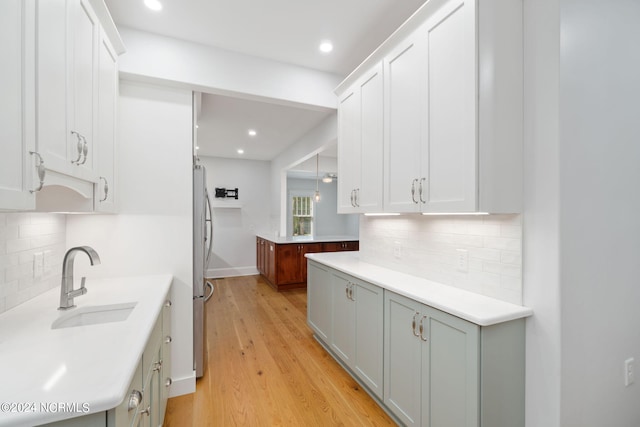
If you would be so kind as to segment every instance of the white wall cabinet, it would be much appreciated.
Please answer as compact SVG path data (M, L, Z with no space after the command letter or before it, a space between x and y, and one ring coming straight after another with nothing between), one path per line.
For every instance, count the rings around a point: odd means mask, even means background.
M382 399L383 379L383 289L379 287L356 279L350 276L335 271L331 273L332 287L332 332L330 346L336 355L347 365L372 393Z
M34 132L35 120L33 113L33 63L32 59L34 43L33 38L34 33L33 2L17 0L0 1L0 55L4 60L0 72L0 91L2 98L0 105L0 139L1 143L0 154L0 210L32 210L35 206L31 175L38 159L29 153L35 149L35 136Z
M338 213L349 213L382 212L382 173L383 127L383 86L382 63L376 64L356 82L339 95L338 132L339 143L338 148Z
M3 57L12 59L2 71L3 92L7 95L0 114L3 144L0 150L0 191L2 195L0 209L54 211L89 211L114 212L117 208L115 197L116 175L115 157L116 143L115 121L118 90L117 57L125 50L102 0L29 0L22 2L7 1L2 4ZM74 190L77 196L69 196L70 192L58 192L59 186Z
M522 2L515 0L434 0L426 3L337 88L338 94L351 87L376 63L383 61L384 93L383 207L385 212L471 212L516 213L521 211L522 197L522 93L523 81L522 58ZM348 137L339 133L339 147ZM350 129L349 124L341 124L341 128Z

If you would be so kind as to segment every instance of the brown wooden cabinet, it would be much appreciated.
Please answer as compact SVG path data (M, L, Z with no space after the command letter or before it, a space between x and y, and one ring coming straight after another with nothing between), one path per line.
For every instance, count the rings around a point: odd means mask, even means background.
M358 250L359 245L357 241L333 242L316 242L302 243L298 242L284 243L276 243L257 236L256 243L256 254L257 268L261 275L265 277L268 283L278 291L286 289L301 288L306 287L307 275L307 261L304 255L308 253L330 252L350 250Z
M359 241L345 241L343 242L327 242L323 243L323 252L351 251L359 251Z

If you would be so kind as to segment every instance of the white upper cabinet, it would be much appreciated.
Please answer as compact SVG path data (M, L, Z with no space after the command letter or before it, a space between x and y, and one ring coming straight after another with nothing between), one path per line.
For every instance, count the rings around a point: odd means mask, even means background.
M33 17L28 12L33 6L32 2L20 0L3 0L0 4L0 55L4 60L0 72L0 92L2 96L0 107L0 210L23 210L32 209L35 205L35 198L31 187L32 183L31 176L37 162L35 156L29 153L34 150L34 122L32 97L33 93Z
M2 29L4 58L14 58L2 71L2 85L7 87L7 102L1 116L3 139L1 162L8 162L0 173L0 191L6 192L0 209L55 211L114 211L113 197L115 184L115 110L117 102L117 57L125 50L103 0L29 0L24 2L2 2L2 18L7 20ZM18 166L22 167L22 179Z
M338 87L337 94L366 74L372 65L382 60L384 79L384 138L383 207L385 212L464 212L516 213L522 210L522 111L523 107L522 32L522 2L518 0L431 0L423 6Z
M379 62L352 85L339 95L338 136L338 177L338 213L382 212L382 178L383 116L383 89L382 66Z

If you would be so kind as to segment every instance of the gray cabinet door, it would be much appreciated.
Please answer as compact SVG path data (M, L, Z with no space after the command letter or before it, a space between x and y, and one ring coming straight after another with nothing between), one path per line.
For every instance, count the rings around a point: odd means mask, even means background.
M422 359L423 382L422 387L422 425L432 427L479 427L479 421L479 327L459 318L425 306L424 336L427 340L425 348L429 355Z
M308 283L307 288L308 302L308 324L317 336L326 343L330 343L331 321L332 314L331 311L331 288L331 277L328 268L317 263L310 261L308 263Z
M383 400L383 365L384 293L382 288L365 282L355 281L353 288L353 304L355 308L355 352L353 369L355 373L374 394Z
M355 351L355 305L352 299L353 291L353 282L349 276L334 272L331 277L332 283L332 308L333 312L331 348L346 365L353 369L353 362Z
M421 396L422 384L427 381L422 374L423 341L416 334L418 330L414 325L414 319L419 320L424 306L412 300L385 290L384 305L384 402L390 411L404 424L408 426L416 426L421 424L421 409L422 401ZM425 355L429 354L424 350Z

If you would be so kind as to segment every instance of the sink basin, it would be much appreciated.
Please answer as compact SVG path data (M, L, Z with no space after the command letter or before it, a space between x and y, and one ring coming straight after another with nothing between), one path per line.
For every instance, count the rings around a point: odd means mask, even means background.
M52 329L64 328L118 322L125 321L137 304L136 302L127 302L127 303L93 306L89 306L77 308L61 316L52 323Z

